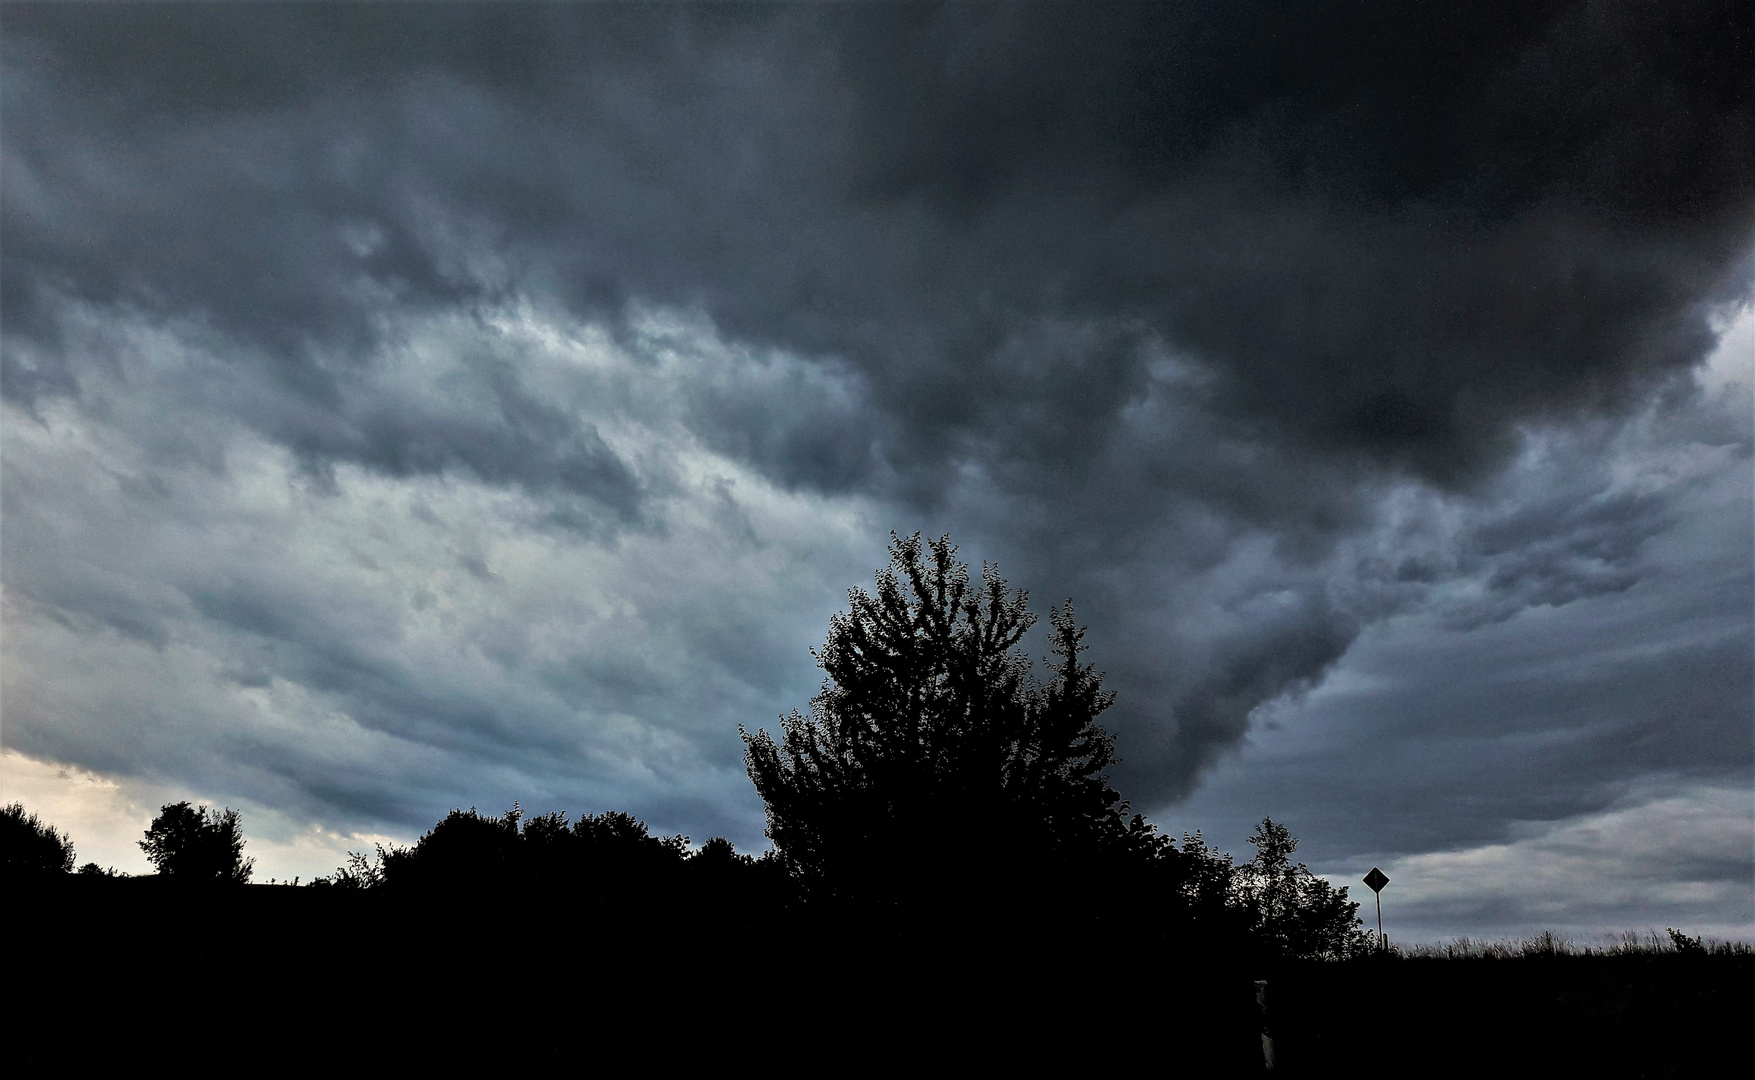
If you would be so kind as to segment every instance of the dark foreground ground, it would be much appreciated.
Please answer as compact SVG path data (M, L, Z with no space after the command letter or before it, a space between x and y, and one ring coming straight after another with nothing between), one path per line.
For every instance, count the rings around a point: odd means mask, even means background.
M636 903L568 900L536 903L486 893L439 902L280 886L188 891L156 879L67 879L42 887L8 883L4 985L8 1061L24 1065L103 1060L354 1071L391 1066L626 1072L676 1066L716 1074L840 1075L869 1073L1264 1076L1256 979L1265 979L1276 1076L1678 1077L1752 1075L1748 1019L1755 1014L1755 958L1670 954L1371 961L1270 967L1176 947L1131 947L1107 927L1088 934L1045 916L1039 930L1000 943L958 930L873 941L868 933L791 913L715 911L685 898Z
M1648 953L1628 955L1566 955L1507 958L1419 958L1290 967L1269 980L1267 1021L1279 1059L1275 1072L1301 1076L1367 1076L1706 1077L1755 1075L1755 1041L1748 1032L1755 1013L1755 957Z

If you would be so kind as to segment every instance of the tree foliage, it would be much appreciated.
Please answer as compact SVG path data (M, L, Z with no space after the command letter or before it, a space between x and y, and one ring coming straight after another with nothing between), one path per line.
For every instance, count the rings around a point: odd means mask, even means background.
M1290 859L1298 844L1286 827L1265 817L1248 840L1258 849L1253 860L1236 868L1232 887L1238 903L1247 914L1255 938L1267 951L1280 956L1309 959L1340 959L1369 950L1371 942L1357 915L1358 903L1348 900L1346 887L1335 888L1301 864Z
M394 889L462 888L520 886L594 886L646 877L660 878L681 866L688 856L688 837L650 835L644 823L622 811L585 816L569 824L566 814L552 813L526 819L518 805L498 817L456 808L411 846L383 849L376 870L382 883Z
M240 884L249 883L255 862L242 855L244 843L239 812L229 808L220 810L183 801L163 806L139 845L160 874L180 880Z
M643 822L623 811L586 815L573 822L560 812L527 817L518 804L500 816L455 808L411 846L378 847L375 858L351 852L347 864L312 883L322 888L383 889L399 893L429 894L517 891L566 894L576 900L630 900L663 892L705 886L724 894L774 889L778 867L772 862L737 854L729 841L716 837L691 854L688 836L654 836Z
M8 880L21 877L69 873L74 869L75 851L71 839L64 833L25 810L22 803L15 802L0 809L0 864L4 865Z
M1053 612L1048 678L1039 680L1020 644L1035 622L1022 590L1010 591L994 567L985 564L976 582L946 537L926 542L892 535L890 565L877 573L875 595L851 589L849 610L833 617L825 645L813 653L827 676L806 717L796 711L780 720L780 738L742 729L748 771L767 808L767 833L790 866L812 887L840 893L896 891L914 884L940 891L959 879L1010 877L1029 867L1082 861L1142 845L1151 832L1109 785L1106 770L1116 762L1113 737L1094 722L1113 700L1092 667L1080 662L1083 635L1069 605Z
M1251 838L1257 856L1241 866L1193 833L1179 847L1136 816L1109 783L1106 772L1116 761L1114 738L1095 722L1113 701L1092 666L1081 662L1083 634L1068 606L1050 612L1050 655L1041 679L1022 648L1035 621L1022 590L1012 591L991 565L974 581L948 540L892 537L889 565L878 572L873 594L855 588L815 656L826 677L807 714L782 717L779 736L742 729L748 771L767 808L768 836L810 895L862 900L940 918L976 893L990 903L967 906L983 921L1055 908L1101 921L1121 917L1134 935L1198 936L1213 949L1243 948L1278 957L1340 957L1364 947L1354 902L1290 858L1297 844L1285 827L1265 819Z

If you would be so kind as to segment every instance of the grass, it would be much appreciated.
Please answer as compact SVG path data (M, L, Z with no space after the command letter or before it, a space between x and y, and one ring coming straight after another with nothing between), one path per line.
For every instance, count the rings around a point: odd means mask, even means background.
M1683 931L1669 929L1665 933L1628 931L1581 942L1557 935L1550 931L1523 940L1511 939L1491 940L1462 937L1449 943L1402 946L1391 944L1390 951L1395 956L1424 959L1509 959L1564 956L1573 957L1648 956L1672 954L1748 957L1755 956L1755 945L1745 942L1688 937Z

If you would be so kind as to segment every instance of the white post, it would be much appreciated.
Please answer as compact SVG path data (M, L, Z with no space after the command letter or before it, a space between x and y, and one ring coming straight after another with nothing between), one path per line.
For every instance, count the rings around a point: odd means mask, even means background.
M1272 1071L1275 1066L1275 1054L1274 1041L1269 1033L1267 995L1268 980L1255 980L1256 1000L1260 1011L1261 1023L1261 1041L1265 1070Z

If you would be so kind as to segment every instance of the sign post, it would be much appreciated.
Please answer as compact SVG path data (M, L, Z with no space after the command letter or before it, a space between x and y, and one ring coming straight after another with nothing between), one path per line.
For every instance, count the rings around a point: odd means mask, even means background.
M1383 936L1381 906L1381 891L1391 880L1378 868L1374 866L1362 881L1372 889L1376 897L1380 952L1386 948L1386 943Z

